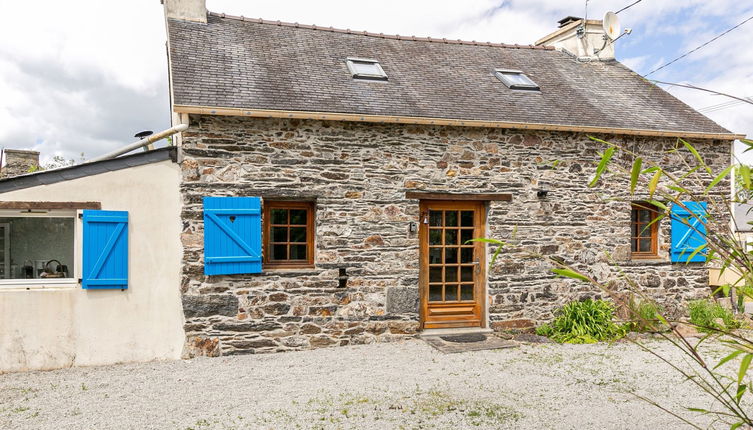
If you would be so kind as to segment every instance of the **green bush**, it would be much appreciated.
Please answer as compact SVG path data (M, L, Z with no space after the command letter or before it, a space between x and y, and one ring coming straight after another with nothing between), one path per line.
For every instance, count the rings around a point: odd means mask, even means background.
M546 336L559 343L592 343L617 339L625 335L627 331L627 325L619 325L614 322L614 305L608 301L587 299L582 301L568 303L557 311L555 319L551 322L538 327L536 333L542 336Z
M667 325L662 322L659 316L662 311L661 307L657 304L651 301L646 300L642 300L638 302L632 301L630 303L631 316L630 327L631 331L642 332L654 332L667 329Z
M709 332L713 332L717 330L731 330L741 327L740 321L736 320L731 311L725 308L715 301L702 299L690 302L688 306L690 318L690 322L696 326L699 331ZM721 320L721 325L717 320Z

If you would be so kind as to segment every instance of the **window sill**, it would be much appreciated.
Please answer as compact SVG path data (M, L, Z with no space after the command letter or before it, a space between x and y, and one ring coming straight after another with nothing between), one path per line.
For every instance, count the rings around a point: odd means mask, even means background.
M280 266L267 266L263 267L263 272L302 272L300 271L306 272L310 271L316 268L314 264L310 265L302 265Z
M29 280L0 280L0 292L5 291L47 290L67 290L76 289L80 286L75 278L67 278L66 279L44 280L37 279Z

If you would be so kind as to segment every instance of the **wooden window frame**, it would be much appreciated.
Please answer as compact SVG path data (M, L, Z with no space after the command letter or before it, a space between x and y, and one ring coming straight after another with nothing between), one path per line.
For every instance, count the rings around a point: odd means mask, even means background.
M658 244L659 222L655 222L650 225L650 251L633 251L633 241L639 238L633 236L633 226L636 224L641 225L645 224L643 223L633 221L633 216L634 212L639 211L646 210L651 212L650 222L654 221L657 217L659 212L659 208L652 204L647 202L631 202L630 223L630 236L631 258L634 259L655 259L659 258L658 251ZM640 241L637 248L640 249ZM637 215L635 220L639 219ZM640 240L646 240L645 238Z
M315 202L309 201L264 201L263 203L263 267L267 269L272 269L287 268L291 269L298 268L314 268L315 242ZM271 255L271 230L272 226L271 217L271 213L272 209L307 209L306 234L307 256L306 260L292 260L272 261L269 257Z

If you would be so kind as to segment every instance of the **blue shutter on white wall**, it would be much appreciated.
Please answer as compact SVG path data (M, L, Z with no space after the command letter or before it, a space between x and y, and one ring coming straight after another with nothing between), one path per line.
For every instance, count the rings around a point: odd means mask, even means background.
M203 201L204 211L204 273L208 275L260 273L262 271L261 202L259 197L205 197Z
M681 203L687 208L687 210L679 205L674 205L671 210L671 261L684 263L689 262L706 262L707 251L704 247L700 252L694 253L699 247L707 243L706 234L706 226L696 217L699 217L705 221L707 216L707 206L706 202L697 202L689 201Z
M87 289L128 289L128 211L83 210L82 277L82 288Z

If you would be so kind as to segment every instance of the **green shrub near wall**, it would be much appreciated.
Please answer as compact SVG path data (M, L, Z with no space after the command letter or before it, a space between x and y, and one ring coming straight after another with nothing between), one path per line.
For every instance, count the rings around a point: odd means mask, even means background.
M628 330L627 325L619 325L614 322L615 307L612 303L604 300L597 300L587 299L585 300L568 303L558 311L554 320L537 328L536 333L542 336L546 336L559 343L574 343L579 344L615 340L624 336Z

